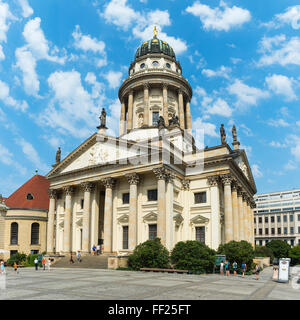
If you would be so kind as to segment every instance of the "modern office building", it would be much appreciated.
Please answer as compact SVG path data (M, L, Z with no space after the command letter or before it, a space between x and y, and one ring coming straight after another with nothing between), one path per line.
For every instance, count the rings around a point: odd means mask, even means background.
M293 190L255 195L254 199L256 203L256 209L254 210L255 242L256 245L264 245L269 241L277 239L286 241L292 246L300 244L300 189Z

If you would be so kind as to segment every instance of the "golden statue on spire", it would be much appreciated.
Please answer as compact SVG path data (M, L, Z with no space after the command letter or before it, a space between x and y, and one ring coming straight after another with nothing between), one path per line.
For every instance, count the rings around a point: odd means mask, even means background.
M154 26L154 37L157 37L158 32L156 26Z

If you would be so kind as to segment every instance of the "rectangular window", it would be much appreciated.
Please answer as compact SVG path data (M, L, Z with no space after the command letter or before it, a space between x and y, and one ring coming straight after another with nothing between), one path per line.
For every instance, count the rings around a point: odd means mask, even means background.
M265 240L265 244L267 244L269 241L270 240Z
M81 199L80 206L81 209L85 208L84 207L84 199Z
M278 228L278 233L280 236L281 232L281 228Z
M268 217L266 215L265 219L265 223L268 223Z
M126 193L122 194L122 200L123 204L129 204L129 193Z
M273 215L271 218L271 223L274 223L275 221L275 219Z
M195 193L194 196L194 200L195 204L204 203L206 203L206 192L198 192L200 193Z
M153 239L157 238L157 225L155 224L153 225L149 225L149 240L155 240Z
M265 228L265 234L268 235L268 228Z
M287 227L284 227L284 234L287 234Z
M262 217L259 217L259 223L262 223Z
M287 216L285 214L283 217L283 221L286 222L287 222Z
M157 189L153 190L148 190L148 201L157 201Z
M298 214L298 221L300 221L300 214Z
M256 217L254 217L254 223L256 223Z
M10 250L10 257L11 257L19 252L16 250Z
M294 234L294 227L290 227L290 234Z
M260 227L259 231L259 235L262 235L262 229Z
M277 217L277 222L281 222L281 218L279 214Z
M300 226L298 226L298 233L300 233Z
M128 248L128 226L123 226L123 249L127 250Z
M271 232L273 236L275 233L275 228L271 228Z
M261 247L263 243L262 240L259 240L259 244Z
M291 244L290 242L291 246L294 246L294 241L295 240L291 239Z
M257 230L255 228L254 230L254 234L256 234Z
M205 227L198 227L194 228L196 229L196 241L198 241L205 244Z
M298 243L300 246L300 239L298 239Z
M295 216L291 215L290 216L290 222L293 222L293 217Z
M153 112L152 115L152 122L153 126L157 126L159 118L159 112Z

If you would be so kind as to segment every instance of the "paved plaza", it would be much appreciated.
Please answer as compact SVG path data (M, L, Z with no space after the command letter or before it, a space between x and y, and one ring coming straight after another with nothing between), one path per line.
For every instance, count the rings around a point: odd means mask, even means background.
M41 270L36 271L32 268L20 269L20 274L15 274L12 269L7 269L6 276L0 275L2 288L0 294L0 300L72 300L76 299L87 300L207 300L215 299L220 300L275 300L279 299L294 300L300 299L300 284L298 289L294 289L291 283L278 283L271 280L272 268L264 269L259 280L255 280L255 275L247 276L243 279L240 275L227 277L218 275L198 275L134 272L110 270L80 269L69 269L53 268L50 272ZM5 277L6 289L3 288L3 281Z

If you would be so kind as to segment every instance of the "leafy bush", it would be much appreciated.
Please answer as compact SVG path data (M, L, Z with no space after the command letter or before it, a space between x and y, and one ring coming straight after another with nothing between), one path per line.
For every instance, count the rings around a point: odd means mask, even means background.
M275 258L287 258L289 253L289 251L291 248L291 247L287 242L280 240L272 240L266 244L266 248L267 247L272 250L273 254L274 254Z
M210 248L204 244L197 241L188 241L184 242L178 242L175 246L171 254L171 259L172 263L176 269L187 270L198 273L208 273L213 271L215 259L215 251Z
M27 257L27 261L26 266L29 267L35 266L34 261L37 257L38 259L38 254L29 254ZM40 262L38 263L39 267L42 267L42 263Z
M238 265L238 271L241 272L241 267L242 263L246 263L248 272L254 268L253 257L254 259L254 251L252 245L246 241L243 240L239 242L235 241L231 241L225 244L219 246L218 250L218 254L222 254L226 255L226 259L230 261L230 266L232 269L232 264L235 260L236 261Z
M17 253L13 255L7 260L7 265L12 266L13 266L15 262L19 265L24 264L26 261L26 254L22 253Z
M256 246L255 249L254 253L255 257L270 257L270 261L272 264L273 258L274 260L274 255L272 250L269 248L265 246Z
M129 257L128 261L128 265L131 269L135 270L139 270L141 268L169 268L169 253L167 249L162 245L159 238L154 239L156 240L149 240L145 242L138 245L135 249L133 253Z
M300 245L296 245L298 246L295 246L289 250L289 258L291 258L291 264L294 265L300 264Z

